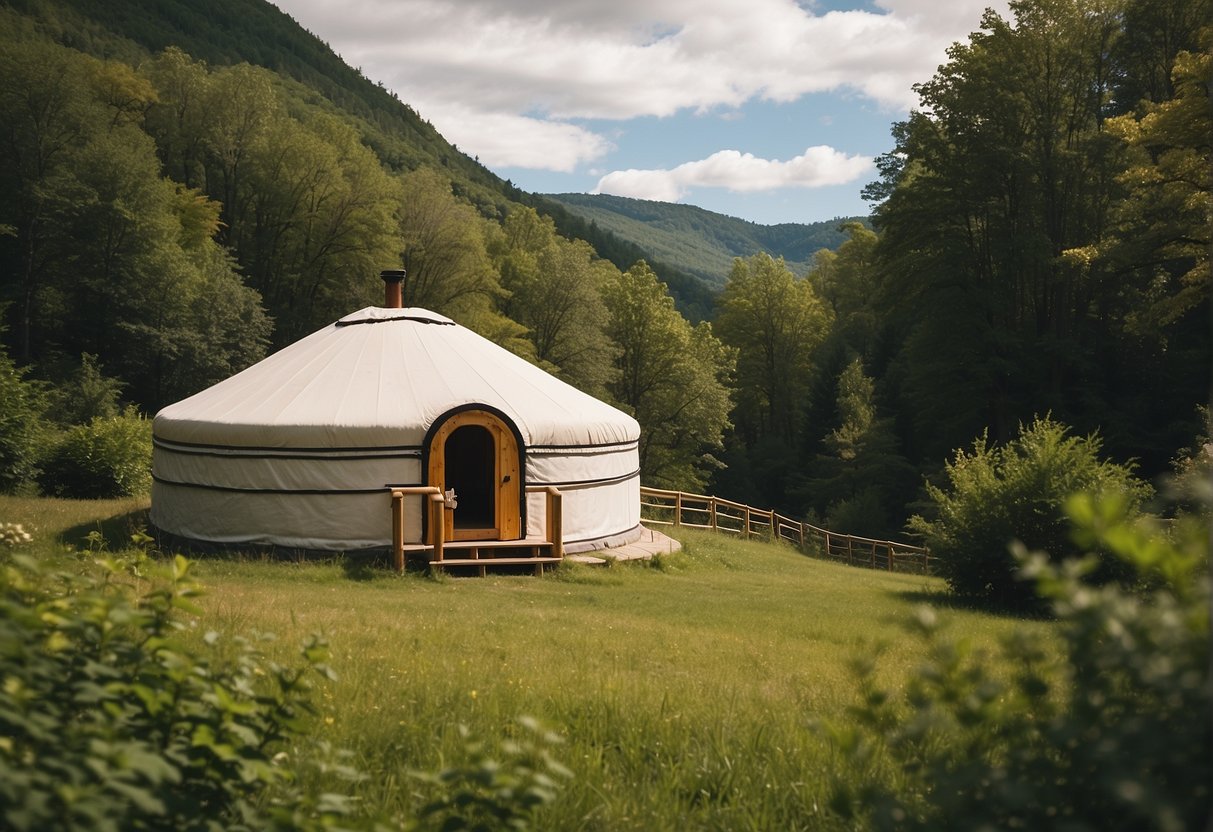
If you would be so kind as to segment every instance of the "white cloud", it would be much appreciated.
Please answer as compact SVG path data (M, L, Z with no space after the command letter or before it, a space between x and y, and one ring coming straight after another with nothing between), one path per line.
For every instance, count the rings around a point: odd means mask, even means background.
M276 0L281 7L326 40L350 63L395 91L464 149L492 165L532 165L558 171L599 157L608 145L573 122L585 119L625 120L641 116L668 116L681 111L733 110L756 98L787 103L814 92L852 90L896 112L914 103L911 84L929 78L945 57L946 46L975 29L987 0L877 0L884 13L855 10L817 14L789 0L478 0ZM526 119L526 130L505 130L511 119Z
M479 111L458 105L434 105L421 114L439 127L444 137L466 153L491 166L516 167L571 173L581 162L601 157L612 149L612 143L602 136L573 124L504 113Z
M827 146L814 146L789 161L768 160L734 150L722 150L702 160L685 163L669 170L630 170L615 171L602 177L593 192L676 203L692 188L701 187L722 188L735 192L773 191L782 188L811 188L845 184L854 181L872 170L872 157L846 154Z

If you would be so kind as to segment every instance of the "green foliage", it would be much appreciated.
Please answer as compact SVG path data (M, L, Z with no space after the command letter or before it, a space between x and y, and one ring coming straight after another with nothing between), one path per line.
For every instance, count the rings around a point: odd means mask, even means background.
M1209 536L1207 523L1190 516L1169 530L1130 512L1124 499L1081 494L1066 504L1082 547L1114 553L1149 590L1135 594L1117 585L1092 586L1087 579L1101 564L1095 555L1059 563L1048 555L1016 550L1024 572L1060 618L1061 656L1040 638L1021 633L1005 641L996 661L969 639L942 636L935 614L924 608L910 626L924 636L930 656L901 695L880 683L872 662L860 663L861 702L854 710L854 726L835 725L832 734L846 765L834 778L831 807L847 824L902 830L950 828L991 829L1156 830L1174 832L1204 828L1213 802L1213 726L1210 709Z
M738 394L736 424L750 443L767 435L787 441L793 436L812 368L815 350L824 341L834 318L807 280L796 278L783 260L760 254L747 259L737 259L720 299L720 313L716 324L720 339L738 350L737 385Z
M643 260L608 283L603 294L609 315L607 332L619 349L617 361L618 377L607 387L614 399L636 417L642 427L639 450L642 480L652 486L699 491L712 467L718 465L712 454L722 447L722 433L727 429L730 401L728 386L736 355L716 338L706 321L693 328L675 310L671 296Z
M93 499L147 494L151 485L152 423L132 407L117 417L95 417L89 423L73 427L55 442L42 462L38 482L44 493L54 496Z
M861 359L855 357L838 376L835 408L840 422L822 441L822 452L807 466L806 477L795 486L795 491L816 511L824 514L826 527L835 531L891 538L898 526L893 521L914 478L914 470L899 453L891 420L877 417L873 380L865 374Z
M721 341L737 351L733 415L734 443L725 461L731 470L722 472L713 485L714 493L788 511L787 487L797 471L802 420L819 350L833 323L833 314L817 295L810 280L796 278L785 262L763 253L744 260L738 257L720 299L715 329Z
M503 221L500 235L496 233L489 251L508 296L501 305L503 313L527 329L533 357L569 383L597 397L607 398L607 384L614 372L614 346L605 333L607 314L601 291L619 273L609 262L597 259L592 248L583 241L568 241L556 234L554 223L529 208L514 208Z
M1213 8L1207 0L1141 1L1090 4L1071 0L1025 0L1011 4L1009 20L989 10L969 39L950 48L947 63L917 88L922 105L894 128L895 150L877 162L884 178L867 193L880 201L873 220L881 235L876 251L880 274L877 308L886 332L887 369L879 369L882 392L891 392L916 462L940 457L985 428L994 441L1006 441L1032 413L1051 412L1085 432L1097 428L1116 456L1139 459L1150 475L1163 471L1169 453L1196 427L1185 417L1207 394L1212 339L1201 299L1207 296L1209 157L1208 46L1201 33Z
M1070 527L1062 506L1067 496L1080 491L1121 498L1132 511L1153 493L1149 485L1133 477L1130 467L1099 459L1101 444L1098 436L1072 437L1065 426L1047 417L1022 427L1019 436L1004 446L992 446L984 435L975 441L971 452L959 451L946 468L947 490L928 482L927 493L933 504L933 520L917 515L910 519L910 528L922 536L936 561L936 570L957 593L1009 607L1031 607L1039 598L1030 584L1016 579L1016 564L1007 547L1016 539L1032 548L1045 550L1058 561L1080 554L1070 537ZM1098 575L1105 580L1124 573L1123 561L1105 552Z
M20 554L0 555L0 785L0 825L12 830L84 830L325 828L341 814L332 800L297 792L287 750L305 734L312 709L310 676L328 674L325 643L314 639L303 647L303 663L289 667L265 659L256 643L240 639L225 645L215 632L206 636L207 649L200 653L183 646L181 613L195 614L196 585L189 578L189 563L179 556L172 562L170 578L149 587L127 576L144 568L140 560L101 559L102 579L83 573L77 560L39 560Z
M1128 196L1115 212L1123 232L1095 250L1117 266L1133 269L1141 296L1141 307L1133 309L1128 324L1134 332L1148 336L1182 319L1209 300L1210 244L1213 240L1213 148L1207 138L1213 130L1213 104L1208 93L1208 80L1213 71L1213 26L1207 18L1197 37L1201 48L1176 54L1170 80L1175 93L1163 102L1145 104L1143 114L1126 114L1110 121L1107 129L1132 149L1131 163L1117 178L1128 189Z
M103 375L96 356L84 352L81 356L80 366L76 368L64 379L52 385L47 392L47 416L61 426L85 424L96 418L112 418L120 415L119 396L123 386L122 381Z
M492 832L505 829L519 831L531 829L538 811L555 800L561 781L572 777L572 773L551 755L549 747L563 742L559 735L544 729L534 719L523 717L517 723L519 738L501 741L494 754L483 742L472 740L466 727L460 725L460 735L464 738L466 761L437 773L414 773L415 778L440 788L439 796L422 807L418 817L420 829L440 829L444 832Z
M39 427L43 408L41 391L36 385L24 378L25 373L16 367L5 351L0 346L0 492L11 492L27 482L35 475L41 434Z

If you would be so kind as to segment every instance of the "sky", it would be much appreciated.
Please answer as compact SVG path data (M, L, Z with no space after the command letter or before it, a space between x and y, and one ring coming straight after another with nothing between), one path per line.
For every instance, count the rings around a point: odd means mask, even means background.
M369 78L391 89L459 149L526 191L542 193L600 193L689 204L763 224L822 221L870 212L859 191L876 178L875 157L892 149L891 127L917 103L911 85L928 80L946 59L946 48L976 30L986 6L1008 17L1005 0L567 0L274 0L278 6Z

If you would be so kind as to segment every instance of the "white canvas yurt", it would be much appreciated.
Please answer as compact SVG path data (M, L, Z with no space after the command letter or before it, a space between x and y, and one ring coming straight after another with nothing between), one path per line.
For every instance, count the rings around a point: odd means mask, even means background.
M185 539L224 544L256 544L345 552L392 545L390 486L435 486L458 497L453 519L456 539L512 540L543 535L544 494L527 492L529 486L555 486L562 492L564 551L580 552L627 543L641 536L637 421L567 384L442 315L418 308L394 308L391 275L388 307L367 307L343 318L204 391L161 410L155 417L151 521L158 529ZM421 500L405 505L405 542L420 543L423 527Z

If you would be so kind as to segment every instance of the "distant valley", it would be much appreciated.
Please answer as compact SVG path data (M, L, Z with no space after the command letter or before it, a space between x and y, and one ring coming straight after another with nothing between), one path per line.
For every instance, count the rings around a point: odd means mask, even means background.
M634 244L658 262L696 278L715 291L725 285L734 257L747 257L762 251L784 259L795 273L801 274L809 268L814 254L822 248L835 249L847 238L839 226L848 221L868 222L864 217L846 217L811 224L794 223L762 225L716 213L691 205L641 200L615 196L567 193L542 195L547 199L561 204L572 214L621 240Z

